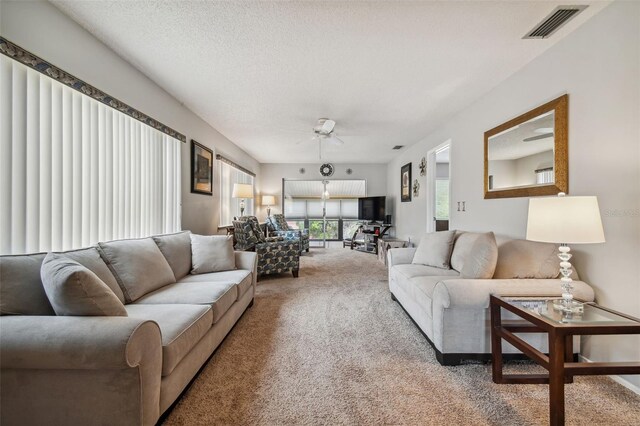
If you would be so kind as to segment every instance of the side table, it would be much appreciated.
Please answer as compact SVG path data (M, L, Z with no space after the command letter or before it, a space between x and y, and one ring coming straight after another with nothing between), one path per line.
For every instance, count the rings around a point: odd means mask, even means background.
M640 320L593 303L584 303L584 313L566 313L554 309L552 298L529 297L509 297L490 295L492 362L493 382L501 384L517 383L522 384L549 384L549 402L550 426L565 425L564 384L572 382L573 376L582 375L640 374L640 362L595 362L589 363L573 362L573 335L611 335L640 334ZM502 339L514 346L547 370L548 374L525 375L503 374ZM513 333L548 333L549 351L548 356L530 345ZM502 322L501 309L509 311L524 320Z
M387 253L389 249L394 248L404 248L408 247L408 241L392 238L379 238L378 241L378 248L377 252L378 256L378 260L386 265L387 265Z

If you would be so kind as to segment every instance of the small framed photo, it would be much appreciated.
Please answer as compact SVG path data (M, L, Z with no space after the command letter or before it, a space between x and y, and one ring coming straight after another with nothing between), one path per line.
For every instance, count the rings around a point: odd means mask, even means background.
M191 140L191 192L194 193L209 195L213 195L212 187L213 185L212 179L213 175L212 169L213 163L213 151L193 140Z
M411 176L412 163L409 163L401 167L401 202L410 202L412 199L412 188L411 190L412 174Z

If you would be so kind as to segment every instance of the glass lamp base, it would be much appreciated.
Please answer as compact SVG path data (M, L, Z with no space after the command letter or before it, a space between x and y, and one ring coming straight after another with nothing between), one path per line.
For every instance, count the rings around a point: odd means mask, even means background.
M554 309L560 311L567 313L575 313L579 314L584 312L584 303L575 301L575 300L556 299L552 301Z

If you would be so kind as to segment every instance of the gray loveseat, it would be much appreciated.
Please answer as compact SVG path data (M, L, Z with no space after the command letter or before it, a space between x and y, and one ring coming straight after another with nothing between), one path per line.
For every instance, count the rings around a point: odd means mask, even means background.
M478 247L473 245L480 234L468 232L457 232L454 241L450 257L450 269L411 263L417 248L400 248L388 250L389 287L392 299L399 303L427 338L434 349L439 362L444 365L458 365L464 360L489 360L491 351L489 301L490 294L517 296L561 296L560 280L555 278L559 275L559 263L556 245L522 240L504 240L497 243L497 262L491 279L470 279L459 276L464 264ZM594 301L594 290L586 283L578 280L577 271L573 272L575 298L587 301ZM524 338L535 347L547 352L547 338L540 334L528 334ZM514 358L518 358L519 350L504 342L502 351ZM579 341L575 342L574 350L579 351ZM510 319L509 314L503 314L503 318Z
M111 289L124 305L128 316L56 316L41 283L41 265L46 254L0 256L0 368L0 385L1 425L21 424L79 425L100 424L127 425L153 425L178 397L253 301L256 282L256 253L235 252L235 269L191 276L191 236L188 231L144 239L115 241L84 249L66 252L67 256L92 271ZM159 270L171 271L171 282L158 281ZM129 282L124 289L121 282Z

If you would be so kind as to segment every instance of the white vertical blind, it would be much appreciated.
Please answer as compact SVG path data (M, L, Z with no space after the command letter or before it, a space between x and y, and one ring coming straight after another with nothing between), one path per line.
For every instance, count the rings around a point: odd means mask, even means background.
M180 141L95 100L13 60L1 56L0 65L0 254L66 250L88 246L104 240L141 237L180 230Z
M227 226L231 225L234 218L240 216L240 199L232 198L233 186L235 183L248 184L254 185L254 177L249 174L242 171L223 161L218 160L220 175L220 198L221 202L220 207L220 226ZM254 215L254 199L246 199L244 215Z

